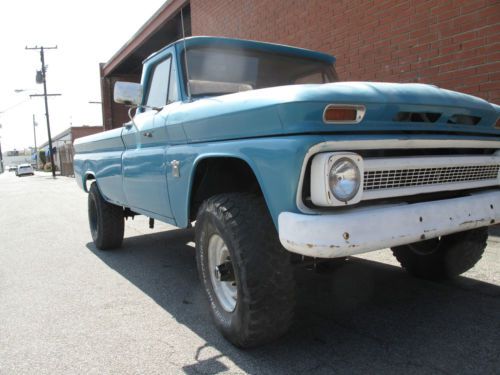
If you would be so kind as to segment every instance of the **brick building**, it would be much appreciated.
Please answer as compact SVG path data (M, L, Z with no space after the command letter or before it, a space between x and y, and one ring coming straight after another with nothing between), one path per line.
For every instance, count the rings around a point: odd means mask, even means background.
M336 68L341 80L354 80L428 83L478 96L500 105L500 3L495 0L310 0L170 0L105 64L101 64L103 111L103 120L106 129L119 126L128 119L122 109L112 103L112 88L115 80L139 81L142 60L151 53L182 36L180 9L183 15L186 35L210 35L259 40L292 45L326 52L337 56Z

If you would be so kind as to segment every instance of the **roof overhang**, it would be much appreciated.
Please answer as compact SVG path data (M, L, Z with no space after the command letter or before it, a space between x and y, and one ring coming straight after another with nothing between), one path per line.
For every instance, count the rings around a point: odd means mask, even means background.
M100 76L105 77L114 74L122 74L139 73L142 66L142 61L152 53L178 38L180 29L179 25L180 21L180 17L179 13L182 8L189 4L189 0L168 0L132 37L127 43L120 48L102 68Z

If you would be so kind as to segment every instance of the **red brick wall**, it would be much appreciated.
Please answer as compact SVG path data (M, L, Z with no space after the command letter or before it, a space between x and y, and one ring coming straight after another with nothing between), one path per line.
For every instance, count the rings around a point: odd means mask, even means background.
M476 95L500 105L500 2L496 0L417 0L407 1L385 0L343 0L191 0L192 35L215 35L259 40L293 45L331 53L337 57L337 70L342 80L357 80L431 83L446 88Z

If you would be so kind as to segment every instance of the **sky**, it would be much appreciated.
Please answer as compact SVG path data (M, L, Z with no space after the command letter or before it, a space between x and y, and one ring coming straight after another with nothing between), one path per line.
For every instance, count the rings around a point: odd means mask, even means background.
M3 152L15 149L19 150L34 146L33 125L33 113L38 124L36 131L38 146L48 140L43 97L29 98L29 94L43 94L43 86L35 81L36 73L41 67L39 51L25 50L26 46L52 46L57 45L58 49L45 51L45 59L47 67L47 85L48 93L61 93L60 97L49 98L49 110L52 138L70 126L93 125L102 125L101 105L87 102L101 100L100 93L99 63L108 61L167 0L147 0L139 2L135 0L89 0L83 1L41 0L5 0L0 3L0 40L1 46L0 73L0 140ZM21 89L26 91L14 93Z

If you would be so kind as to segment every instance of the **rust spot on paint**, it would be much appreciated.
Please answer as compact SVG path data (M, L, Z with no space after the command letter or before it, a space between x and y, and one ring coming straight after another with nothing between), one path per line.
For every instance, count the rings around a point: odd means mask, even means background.
M478 224L485 222L485 219L480 219L476 220L471 220L465 221L459 224L461 226L466 226L470 224L476 224L480 223Z
M465 221L459 224L460 225L462 226L472 224L476 222L477 221L471 220L467 220L469 221Z
M308 243L305 245L309 248L313 248L314 245L309 243Z

